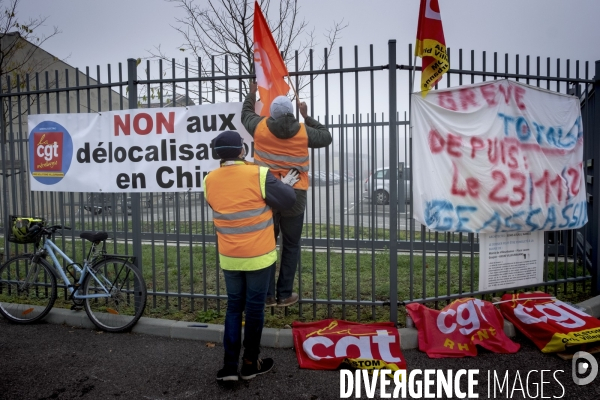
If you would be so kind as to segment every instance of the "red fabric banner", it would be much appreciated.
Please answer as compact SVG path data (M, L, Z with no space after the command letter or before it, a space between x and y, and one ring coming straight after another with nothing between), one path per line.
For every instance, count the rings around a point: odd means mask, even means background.
M294 344L300 368L330 370L337 369L344 361L355 367L372 370L374 367L380 370L384 367L393 371L399 369L406 369L406 364L400 346L400 337L397 329L392 322L383 322L364 324L334 319L329 319L320 321L306 323L296 322L292 325Z
M425 97L428 91L441 79L442 75L449 70L449 60L448 60L442 23L438 0L421 0L416 41L415 55L422 58L422 65L421 86L422 96Z
M559 300L554 299L547 293L529 293L527 294L504 294L500 308L506 319L513 323L517 329L534 342L541 351L545 353L563 351L570 346L596 342L600 342L600 320L591 316L576 308Z
M289 75L287 68L284 62L264 16L257 1L256 0L254 14L254 60L257 84L261 102L263 103L260 115L265 116L271 115L269 109L273 99L278 96L285 95L289 92L289 86L283 78Z
M458 357L473 356L477 355L476 344L495 353L515 353L521 347L506 336L503 329L504 321L500 312L492 303L478 299L468 298L455 301L441 310L434 310L417 303L412 303L406 306L408 312L418 330L419 349L424 352L431 358Z

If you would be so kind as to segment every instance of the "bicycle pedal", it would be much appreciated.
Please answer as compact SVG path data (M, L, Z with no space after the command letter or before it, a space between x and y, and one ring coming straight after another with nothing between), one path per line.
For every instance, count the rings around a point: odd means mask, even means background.
M80 311L84 308L82 306L74 305L72 305L70 309L76 311Z

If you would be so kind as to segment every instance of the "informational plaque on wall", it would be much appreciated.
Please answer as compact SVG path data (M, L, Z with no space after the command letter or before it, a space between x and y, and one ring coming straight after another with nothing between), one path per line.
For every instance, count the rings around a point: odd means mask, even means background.
M535 231L531 232L511 232L479 234L480 250L479 290L484 291L510 288L527 285L535 285L543 282L544 249L544 231Z

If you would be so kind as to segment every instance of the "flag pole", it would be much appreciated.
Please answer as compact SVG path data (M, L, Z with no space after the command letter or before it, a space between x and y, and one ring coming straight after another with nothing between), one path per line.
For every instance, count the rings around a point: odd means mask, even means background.
M414 81L416 70L416 60L417 58L416 51L414 57L412 76L411 81L411 87L412 91L410 96L409 97L409 117L410 121L409 132L409 139L412 139L412 114L411 110L412 104L412 92L415 92L414 86ZM411 150L412 152L412 147Z
M288 82L293 91L297 101L299 101L299 97L295 89L295 88L292 83L289 75L286 77L288 78Z
M414 58L413 67L411 83L412 87L413 92L414 90L414 81L416 70L416 62L417 56L415 53Z

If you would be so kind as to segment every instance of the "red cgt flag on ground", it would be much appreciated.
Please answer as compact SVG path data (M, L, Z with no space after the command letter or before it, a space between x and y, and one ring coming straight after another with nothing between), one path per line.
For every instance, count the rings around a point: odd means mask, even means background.
M421 0L416 41L415 56L422 57L422 72L420 89L424 98L428 91L441 79L442 75L449 70L449 62L447 54L443 29L439 7L438 0Z
M289 88L288 84L284 81L284 77L289 75L289 74L263 14L257 1L256 0L254 14L254 60L258 89L263 106L261 112L261 116L269 116L269 110L272 100L276 97L282 95L287 95Z
M413 320L418 331L418 337L419 349L424 352L431 358L477 356L477 345L496 353L516 353L521 346L507 337L504 332L504 320L499 310L490 302L472 298L458 299L446 306L441 311L428 308L422 304L414 303L406 305L406 310Z
M502 296L500 308L506 319L513 323L515 327L531 340L544 353L565 351L568 347L596 343L600 343L600 320L568 304L553 298L548 293L511 294L507 293Z
M331 370L339 368L342 363L351 367L370 371L387 369L394 371L408 368L401 350L399 331L392 322L375 322L366 324L334 319L327 319L319 321L305 323L294 321L292 325L292 333L298 361L300 368L323 370Z

